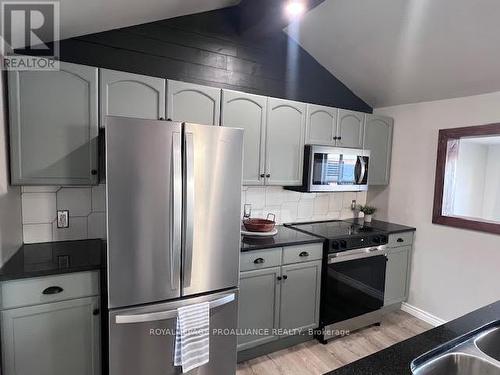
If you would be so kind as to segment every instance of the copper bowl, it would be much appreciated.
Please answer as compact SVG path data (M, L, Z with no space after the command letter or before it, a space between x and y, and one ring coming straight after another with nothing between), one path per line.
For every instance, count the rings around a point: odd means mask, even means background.
M269 232L273 230L275 226L275 214L268 214L267 219L255 218L250 218L243 220L243 224L246 230L252 232ZM274 220L270 220L270 216L272 216Z

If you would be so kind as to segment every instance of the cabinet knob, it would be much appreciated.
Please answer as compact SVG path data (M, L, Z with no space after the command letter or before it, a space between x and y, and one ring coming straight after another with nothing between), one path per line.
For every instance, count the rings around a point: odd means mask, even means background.
M64 289L58 286L50 286L43 290L42 293L45 295L50 295L57 294L63 292Z
M254 264L262 264L266 261L262 258L258 258L254 260Z
M97 308L93 310L92 314L95 316L100 314L100 310L101 309Z
M266 174L266 178L270 178L272 176L270 174Z
M289 277L287 275L283 275L283 280L285 280Z
M309 255L309 253L305 251L304 251L300 253L299 256L300 257L308 257Z
M281 275L280 277L279 275L277 278L278 281L281 281L282 279Z
M265 174L260 174L260 177L263 178L265 177Z
M401 238L398 238L397 241L399 243L401 243L405 241Z
M337 137L337 140L341 140L343 138L341 137Z
M162 117L160 117L159 120L164 120L164 118Z
M91 171L92 176L93 175L97 175L97 170L93 169Z
M338 138L339 137L335 136L334 135L333 140L337 140Z

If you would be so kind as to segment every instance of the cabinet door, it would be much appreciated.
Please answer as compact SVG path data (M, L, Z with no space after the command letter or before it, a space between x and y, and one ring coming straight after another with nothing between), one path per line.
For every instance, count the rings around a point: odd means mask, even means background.
M383 116L367 114L365 124L363 148L370 151L370 160L368 181L369 185L385 185L389 184L392 146L393 128L393 119Z
M412 247L408 246L390 250L387 256L388 258L386 273L386 279L384 299L384 305L389 305L405 301L407 296L407 288L410 252Z
M221 126L244 128L244 134L243 173L243 185L261 185L264 183L265 157L265 143L266 121L267 98L265 97L228 90L222 90L222 105Z
M11 172L12 184L21 185L84 185L98 183L97 165L98 110L97 105L98 96L97 89L98 69L92 67L60 62L60 71L9 71L9 106L10 120Z
M320 292L321 286L321 269L322 261L314 261L305 263L283 266L282 269L281 294L280 319L280 328L289 330L294 329L299 329L304 330L317 327L319 323Z
M92 297L2 311L2 350L4 375L96 375L100 374L100 322L99 315L94 315L94 311L99 308L99 297Z
M362 148L363 140L363 133L365 113L364 113L340 109L338 114L337 129L337 146L341 147L356 148Z
M209 125L219 125L220 121L220 104L221 90L217 88L209 87L188 83L177 81L167 80L167 117L173 121L178 121Z
M280 267L271 267L273 268L242 272L240 274L240 287L238 328L241 330L268 330L269 335L261 334L253 335L251 334L238 336L238 350L243 350L269 342L279 338L273 335L272 330L278 328L279 322L280 287L278 278L280 275Z
M335 141L338 109L322 106L310 104L307 104L306 129L306 144L313 144L335 146Z
M159 119L165 117L165 79L105 69L100 69L100 98L101 120L101 126L105 127L106 115L129 117L147 119Z
M287 100L272 98L268 98L268 106L266 146L266 183L270 185L287 186L300 185L302 181L303 157L305 133L305 118L306 104Z

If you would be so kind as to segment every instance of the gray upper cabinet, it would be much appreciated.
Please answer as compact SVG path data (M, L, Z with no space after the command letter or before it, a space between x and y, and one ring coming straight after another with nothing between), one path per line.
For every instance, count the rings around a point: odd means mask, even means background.
M147 119L159 119L165 117L165 80L161 78L152 77L124 72L104 69L100 69L100 98L101 126L105 127L106 115L129 117Z
M303 155L304 150L305 132L306 104L298 102L268 97L266 151L266 183L270 185L287 186L300 185L302 181Z
M393 119L391 118L377 115L367 114L365 126L363 148L371 151L370 158L369 177L368 181L369 185L385 185L389 184L390 176L391 157L393 133Z
M265 178L265 146L266 124L267 98L265 97L228 90L222 90L222 103L221 126L244 128L243 180L243 185L260 185L264 184Z
M26 307L2 311L1 316L2 326L2 347L3 375L100 375L100 320L99 315L94 313L99 306L99 297L89 297L65 301Z
M336 146L336 135L337 123L338 109L334 108L310 104L307 104L306 131L306 144L312 144L332 146Z
M269 330L269 335L238 335L238 350L242 350L268 342L279 338L273 335L272 329L278 329L279 321L280 287L278 279L281 273L281 267L272 267L264 269L242 272L240 274L239 316L238 323L238 328L242 330L261 329L265 329Z
M321 260L309 262L282 266L281 308L280 313L280 327L289 330L304 330L318 327L319 323L320 290L321 286Z
M177 81L167 80L167 118L173 121L180 121L210 125L220 125L220 109L221 89Z
M98 149L97 145L98 129L98 68L61 62L59 71L9 71L8 76L11 164L11 184L16 185L84 185L97 184Z
M337 130L337 146L351 148L362 148L363 144L363 132L365 115L364 113L341 109L338 110Z

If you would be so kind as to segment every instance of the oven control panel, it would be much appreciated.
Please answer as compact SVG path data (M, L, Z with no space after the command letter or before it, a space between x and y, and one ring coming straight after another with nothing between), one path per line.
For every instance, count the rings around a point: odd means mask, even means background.
M388 234L374 234L367 236L353 236L341 239L330 240L329 252L340 252L359 248L363 248L367 247L374 246L384 245L388 243Z

